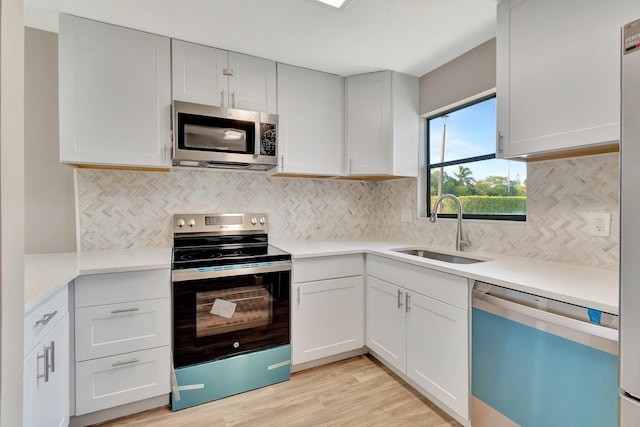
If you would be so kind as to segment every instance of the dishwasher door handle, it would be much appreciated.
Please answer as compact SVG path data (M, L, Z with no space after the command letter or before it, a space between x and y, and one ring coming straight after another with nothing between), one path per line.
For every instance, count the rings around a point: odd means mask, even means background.
M576 319L538 309L521 304L488 294L474 291L473 294L473 307L499 315L500 311L507 310L521 314L528 317L555 325L571 329L608 340L618 342L618 330Z

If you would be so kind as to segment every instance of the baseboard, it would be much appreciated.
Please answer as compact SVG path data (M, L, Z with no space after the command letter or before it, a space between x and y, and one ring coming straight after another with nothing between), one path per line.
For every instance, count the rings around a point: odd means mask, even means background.
M170 394L166 394L151 398L95 412L79 416L74 416L70 418L69 427L83 427L107 421L152 409L169 405Z
M296 372L317 367L331 363L365 354L369 351L366 347L362 347L362 348L334 355L303 363L291 366L291 373Z

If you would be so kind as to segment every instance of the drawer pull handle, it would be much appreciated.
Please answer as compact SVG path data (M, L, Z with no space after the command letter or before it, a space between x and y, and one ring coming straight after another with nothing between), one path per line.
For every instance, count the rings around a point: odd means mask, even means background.
M39 325L44 325L48 324L51 319L57 314L57 310L51 313L47 313L43 315L42 319L37 320L34 327L36 327Z
M44 359L43 362L44 360L43 366L44 372L43 374L39 374L37 375L37 379L44 378L44 383L49 382L49 371L50 347L45 346L43 355L39 355L37 356L37 360Z
M140 360L136 358L135 358L128 361L118 361L112 364L113 367L115 367L132 364L139 362Z
M133 308L123 309L119 309L111 311L111 314L115 314L131 312L138 311L139 309L135 307L131 307Z
M50 343L50 353L51 357L50 358L51 362L50 364L51 372L55 372L55 343L56 342L52 341Z

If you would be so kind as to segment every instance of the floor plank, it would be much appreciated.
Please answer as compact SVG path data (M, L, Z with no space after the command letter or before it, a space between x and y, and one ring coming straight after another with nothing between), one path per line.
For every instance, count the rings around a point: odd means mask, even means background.
M459 427L462 426L428 400L414 390L378 361L368 355L364 355L292 374L289 381L172 413L169 408L160 408L96 425L102 427L140 426L195 427L228 427L241 426L280 427L284 426L301 427L313 426L324 427L347 426L353 427L392 426Z

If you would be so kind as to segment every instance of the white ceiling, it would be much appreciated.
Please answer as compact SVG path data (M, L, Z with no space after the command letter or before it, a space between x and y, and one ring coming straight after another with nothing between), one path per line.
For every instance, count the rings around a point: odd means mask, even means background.
M25 0L25 25L57 33L57 14L62 12L234 51L272 59L281 62L343 75L390 69L417 76L422 75L495 36L497 0L348 0L345 6L338 10L312 0Z

